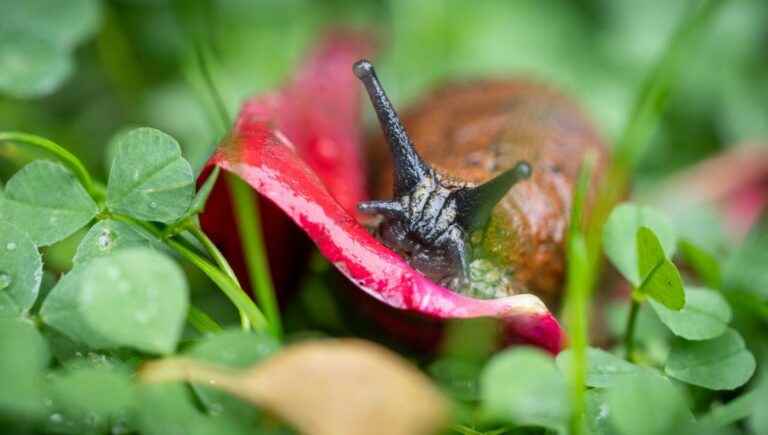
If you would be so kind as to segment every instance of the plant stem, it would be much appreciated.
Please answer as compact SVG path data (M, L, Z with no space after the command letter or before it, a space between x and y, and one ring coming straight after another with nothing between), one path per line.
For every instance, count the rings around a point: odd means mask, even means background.
M206 274L225 294L236 307L245 314L253 328L257 330L269 330L269 326L267 320L264 315L240 286L229 278L226 274L176 240L167 240L166 242L171 248L193 264Z
M640 306L640 301L633 297L632 298L625 331L624 343L626 355L626 359L631 362L634 362L634 338L638 314Z
M237 282L232 280L227 274L216 267L207 260L181 242L174 239L163 239L161 230L150 223L136 220L128 216L113 214L111 218L139 226L164 242L168 246L199 269L213 281L231 301L239 311L243 312L255 330L269 330L267 321L264 315L240 286Z
M187 229L203 246L219 267L236 283L242 288L235 273L226 259L220 251L205 233L197 226L191 226ZM243 330L250 330L250 323L247 317L243 311L240 311L241 325Z
M572 362L570 366L569 378L571 407L570 433L574 435L583 434L585 429L586 401L586 386L589 303L591 291L591 284L589 274L589 261L584 235L579 231L570 238L567 248L568 252L568 270L566 287L565 318L569 336L572 355Z
M204 54L202 44L198 41L193 45L193 49L196 61L200 70L207 89L213 102L216 107L216 111L219 115L225 131L231 124L231 121L229 116L223 99L215 86L206 57Z
M94 199L103 198L103 191L96 187L89 173L83 164L77 157L67 150L54 142L48 139L38 136L21 132L0 132L0 142L17 142L37 147L47 151L59 158L62 162L66 164L78 178L86 190Z
M269 323L271 332L278 338L282 335L282 329L279 310L269 269L262 235L261 224L257 200L250 186L235 175L229 174L226 178L231 192L233 208L241 241L250 279L258 302L264 312Z
M203 311L194 306L190 305L187 317L187 321L199 332L204 334L221 332L223 329L219 324Z

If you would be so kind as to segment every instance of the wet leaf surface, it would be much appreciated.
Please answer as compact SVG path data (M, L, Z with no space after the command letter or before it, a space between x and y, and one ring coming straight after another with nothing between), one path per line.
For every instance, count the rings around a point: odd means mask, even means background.
M91 228L81 240L73 259L74 265L83 265L88 263L92 259L108 255L121 249L132 247L150 247L159 246L159 242L150 235L125 222L111 220L107 219L99 222Z
M529 348L520 348L506 351L497 355L488 363L481 378L481 392L483 408L490 416L520 425L544 426L553 429L562 429L566 427L570 411L569 402L563 398L567 397L567 385L565 377L557 368L553 359L548 355L537 349Z
M188 304L188 291L186 278L179 266L164 254L145 248L128 248L106 257L97 258L88 264L83 272L78 302L79 309L87 323L94 331L118 345L127 346L151 353L172 353L180 337L186 316Z
M42 266L42 259L36 247L27 235L19 229L4 221L0 221L0 317L14 317L24 314L33 306L38 294L43 274Z
M674 334L688 340L705 340L714 338L723 334L727 329L732 316L731 308L723 296L718 291L702 288L686 288L685 306L679 311L671 310L656 301L649 301L662 322L669 327Z
M713 390L732 390L746 383L752 376L756 367L756 361L751 352L746 348L743 338L735 330L729 329L726 333L714 339L702 341L690 341L678 340L674 343L665 367L667 374L681 381Z
M38 160L27 165L15 174L6 185L4 198L0 198L0 218L12 222L28 234L37 245L44 246L57 242L69 236L87 224L98 213L98 207L74 175L62 165L47 160Z
M194 182L191 166L181 155L180 146L174 138L156 129L144 127L132 130L119 134L113 139L116 143L117 151L111 167L107 189L107 206L111 211L124 214L138 219L168 223L180 218L191 205L194 194Z
M591 347L587 349L587 363L586 384L588 387L601 388L607 388L612 386L625 377L633 375L643 370L642 368L601 349ZM570 350L566 350L558 355L556 360L558 368L564 373L568 373L571 362L572 355Z

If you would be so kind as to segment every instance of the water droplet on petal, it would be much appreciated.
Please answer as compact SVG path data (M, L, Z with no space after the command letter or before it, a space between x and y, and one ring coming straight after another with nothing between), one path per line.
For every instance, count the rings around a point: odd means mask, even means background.
M9 274L1 272L0 273L0 290L4 289L8 287L12 284L12 278Z
M8 242L6 245L6 249L9 251L11 251L15 250L17 246L16 243L12 242Z

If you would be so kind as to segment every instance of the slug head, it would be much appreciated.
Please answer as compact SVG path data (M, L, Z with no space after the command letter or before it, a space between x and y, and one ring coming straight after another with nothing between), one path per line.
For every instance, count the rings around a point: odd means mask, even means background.
M353 65L353 72L364 84L378 118L392 154L394 166L394 196L393 200L361 202L358 207L362 213L381 215L383 219L378 229L378 233L384 244L397 252L418 270L435 281L456 288L466 283L471 256L469 238L471 233L484 227L490 218L493 208L516 182L529 178L532 170L530 165L522 161L480 186L451 179L441 174L424 161L415 149L400 119L377 78L373 65L366 60L361 60Z

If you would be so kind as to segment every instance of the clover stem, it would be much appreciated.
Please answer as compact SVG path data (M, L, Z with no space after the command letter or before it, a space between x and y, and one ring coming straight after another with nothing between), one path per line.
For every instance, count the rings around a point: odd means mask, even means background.
M625 330L624 344L626 355L626 359L631 362L634 362L634 338L638 314L641 302L633 297L632 296L631 301L630 309L627 320L627 324Z
M211 279L225 294L230 300L247 318L253 328L257 330L270 330L269 325L265 316L248 295L238 284L230 279L226 274L198 255L177 241L169 239L166 243L174 250L197 267Z
M54 155L60 160L68 166L80 181L88 193L95 199L104 198L104 191L95 185L89 173L83 163L73 154L64 148L49 139L27 133L10 131L12 132L0 132L0 142L16 142L34 146L47 151Z
M199 226L190 226L187 230L200 242L219 267L236 283L242 288L233 269L220 251ZM240 311L241 325L243 330L250 330L250 323L244 312Z
M223 329L219 324L206 313L193 305L190 305L187 317L187 321L199 332L204 334L211 333L216 333L222 331Z
M257 199L250 186L236 176L229 174L226 179L232 195L232 205L236 220L238 230L241 240L243 252L250 279L259 305L264 312L269 323L271 332L277 337L282 336L282 329L279 310L267 260Z

